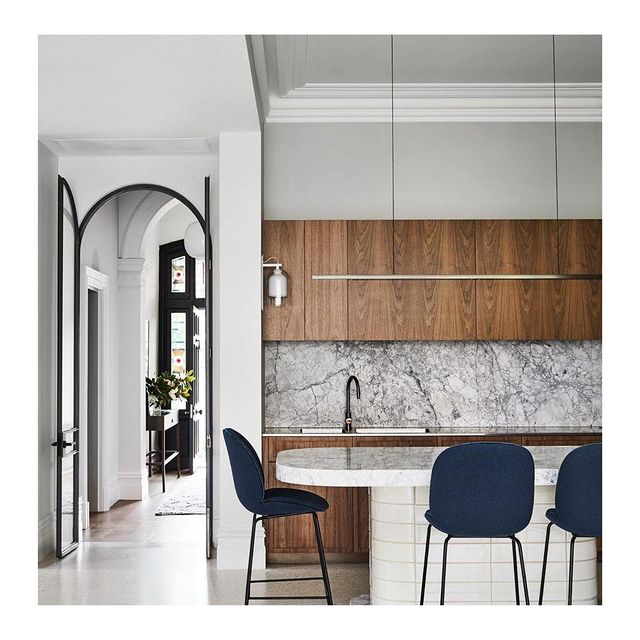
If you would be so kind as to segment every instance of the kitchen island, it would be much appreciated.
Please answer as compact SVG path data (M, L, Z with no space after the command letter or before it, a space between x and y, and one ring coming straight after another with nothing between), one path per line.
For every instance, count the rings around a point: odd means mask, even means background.
M428 507L428 489L432 466L443 447L332 447L279 451L276 461L276 479L291 484L330 487L369 487L369 534L370 598L372 604L416 604L419 600L427 523L423 516ZM511 542L504 539L479 540L453 539L449 546L447 569L447 603L510 604L515 602ZM530 525L518 535L523 544L531 602L537 602L546 524L545 511L554 504L555 485L560 464L572 447L554 446L528 447L533 455L536 469L534 510ZM595 538L578 538L575 545L574 604L597 604L597 567ZM553 526L545 588L545 603L566 603L569 535ZM426 596L426 604L436 604L439 599L441 561L444 535L434 529L432 533Z

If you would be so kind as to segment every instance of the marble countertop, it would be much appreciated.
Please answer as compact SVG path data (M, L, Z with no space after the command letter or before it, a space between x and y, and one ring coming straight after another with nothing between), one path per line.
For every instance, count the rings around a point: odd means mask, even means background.
M453 435L457 436L492 435L583 435L602 434L602 426L549 426L527 427L493 426L459 427L431 427L420 431L413 427L402 428L392 427L387 428L381 427L356 429L355 433L342 435L340 426L328 425L323 427L309 428L303 431L298 427L264 427L263 436L322 436L327 437L344 435L365 436L379 436L383 435L398 436L440 436Z
M424 486L429 484L433 463L444 447L330 447L289 450L278 452L276 462L276 479L292 484L345 487L410 486ZM566 455L576 447L569 446L537 446L526 448L532 453L535 464L535 485L556 485L559 466Z

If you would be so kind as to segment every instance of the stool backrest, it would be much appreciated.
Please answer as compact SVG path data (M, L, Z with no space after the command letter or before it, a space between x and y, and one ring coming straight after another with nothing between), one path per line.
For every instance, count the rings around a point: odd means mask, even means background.
M533 510L535 473L533 457L527 449L519 445L505 443L480 442L457 445L446 449L437 458L432 469L429 504L429 511L433 514L435 522L439 522L446 526L445 532L453 536L468 537L505 537L521 531L529 524Z
M559 518L572 534L584 536L600 536L602 531L602 446L600 442L583 446L573 450L566 456L561 465L558 476L556 491L556 511Z
M243 506L248 510L252 512L257 505L264 499L265 487L263 470L259 458L251 444L238 432L230 428L224 428L223 433L229 457L235 487L238 498Z

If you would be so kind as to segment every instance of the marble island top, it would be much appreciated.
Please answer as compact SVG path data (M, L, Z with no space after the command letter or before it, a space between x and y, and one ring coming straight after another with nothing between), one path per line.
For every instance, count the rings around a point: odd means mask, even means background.
M341 427L334 424L310 428L304 428L288 426L270 426L263 429L263 436L334 436L338 435L373 436L387 435L394 436L409 436L413 435L436 436L445 436L452 435L456 436L503 435L585 435L602 434L602 426L496 426L448 427L425 427L421 429L416 427L356 427L354 432L350 434L341 434Z
M429 484L433 463L444 447L331 447L289 450L278 452L276 462L276 479L293 484L343 487L424 486ZM555 485L560 464L566 455L576 447L569 446L535 446L526 448L532 453L535 464L535 485Z

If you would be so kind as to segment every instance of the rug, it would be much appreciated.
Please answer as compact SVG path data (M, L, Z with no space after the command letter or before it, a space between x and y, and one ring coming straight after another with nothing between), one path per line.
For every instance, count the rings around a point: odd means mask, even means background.
M155 513L156 516L206 514L205 489L205 479L201 473L195 475L177 480L177 487L169 498L162 503Z

